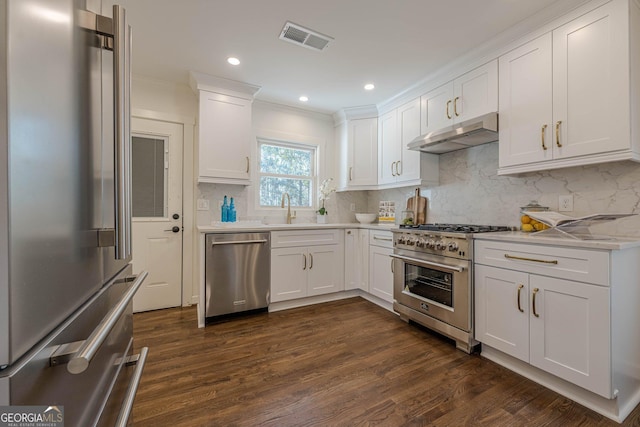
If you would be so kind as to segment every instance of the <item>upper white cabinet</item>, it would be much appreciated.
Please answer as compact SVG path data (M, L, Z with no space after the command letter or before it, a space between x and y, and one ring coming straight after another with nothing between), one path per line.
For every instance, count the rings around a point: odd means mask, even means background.
M447 126L458 123L492 112L498 111L498 62L494 60L467 73L444 85L432 90L421 96L421 134L437 131Z
M370 186L377 184L377 142L378 138L376 118L352 119L348 124L348 137L347 144L348 148L347 163L347 187Z
M378 185L382 188L416 185L438 184L439 180L439 160L437 155L422 153L407 148L407 144L420 135L420 99L417 98L379 117L378 122L378 134L379 138L378 149Z
M234 182L241 183L246 180L247 185L250 177L251 127L251 101L205 91L200 91L199 114L199 166L198 173L200 182Z
M637 132L637 111L638 100L640 96L636 83L640 77L640 62L637 55L640 18L637 3L626 0L616 0L605 4L504 55L499 58L500 81L499 174L525 172L627 159L640 160L640 151L633 135Z
M198 129L198 181L202 182L250 185L250 179L252 140L252 127L251 114L253 95L259 88L255 86L230 81L216 77L192 72L190 76L191 87L197 94L199 98Z
M338 190L374 189L377 184L378 152L378 127L377 110L369 108L345 110L345 119L337 128L336 138L339 146L338 159Z

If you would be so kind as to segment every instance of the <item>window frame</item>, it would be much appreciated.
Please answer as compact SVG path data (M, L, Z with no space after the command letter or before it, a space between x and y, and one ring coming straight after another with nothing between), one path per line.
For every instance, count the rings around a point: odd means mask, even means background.
M319 152L320 148L317 144L262 137L257 137L256 176L256 188L254 200L256 210L273 211L277 211L281 210L281 206L269 206L261 205L261 180L262 176L297 179L295 178L306 179L306 176L278 174L262 172L261 167L261 149L263 145L268 145L287 148L311 151L312 155L311 166L311 175L309 176L311 184L310 198L311 202L311 206L297 206L291 205L291 208L304 212L313 212L317 210L318 201L316 195L318 188L319 172L320 168L319 159Z

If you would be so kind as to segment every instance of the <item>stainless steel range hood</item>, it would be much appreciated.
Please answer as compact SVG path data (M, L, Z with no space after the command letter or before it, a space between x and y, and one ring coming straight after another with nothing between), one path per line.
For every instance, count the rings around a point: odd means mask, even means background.
M430 153L441 154L491 142L498 140L498 113L493 112L482 116L463 122L420 136L412 141L408 145L408 149Z

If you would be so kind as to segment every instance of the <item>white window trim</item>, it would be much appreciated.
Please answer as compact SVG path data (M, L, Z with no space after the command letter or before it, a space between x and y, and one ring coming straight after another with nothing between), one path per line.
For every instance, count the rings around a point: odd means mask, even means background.
M288 143L300 145L315 146L316 150L315 162L316 164L316 176L314 200L312 208L307 208L295 209L300 213L308 215L314 214L317 209L318 199L317 189L319 184L325 178L328 160L326 157L327 149L325 139L310 136L277 131L270 129L257 129L255 142L252 152L253 159L252 184L249 188L249 204L250 202L249 210L253 216L273 216L282 213L282 208L261 207L259 203L259 161L260 157L259 148L259 141L270 141L282 143Z
M258 210L267 211L272 213L281 211L281 207L270 207L260 205L260 176L261 178L260 163L261 156L260 149L261 145L270 145L281 146L294 149L305 149L313 151L313 161L311 174L312 190L310 197L312 203L310 207L291 206L292 209L301 212L313 212L317 210L318 201L316 195L318 192L319 179L318 181L319 161L319 148L317 145L291 141L285 141L271 138L257 137L256 150L257 155L255 164L256 180L256 191L254 195L254 201L255 205ZM276 174L265 174L269 176L279 176Z

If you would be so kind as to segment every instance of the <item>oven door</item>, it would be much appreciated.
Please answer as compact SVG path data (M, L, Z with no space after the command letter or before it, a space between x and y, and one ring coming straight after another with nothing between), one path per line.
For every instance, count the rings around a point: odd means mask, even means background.
M467 260L458 260L435 255L427 255L419 254L420 258L401 254L393 254L392 257L396 259L394 271L394 299L397 303L439 320L467 332L471 331L471 297L470 274L471 262Z

